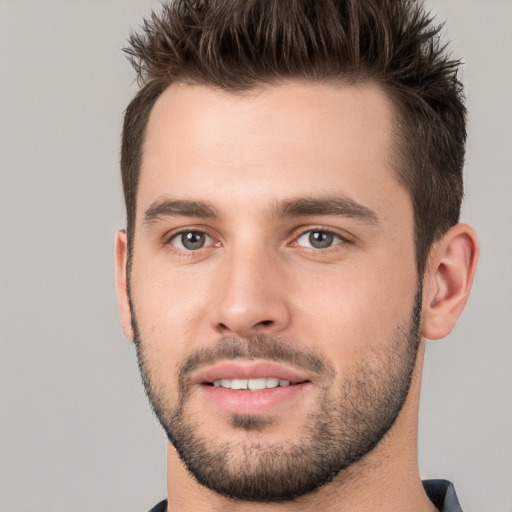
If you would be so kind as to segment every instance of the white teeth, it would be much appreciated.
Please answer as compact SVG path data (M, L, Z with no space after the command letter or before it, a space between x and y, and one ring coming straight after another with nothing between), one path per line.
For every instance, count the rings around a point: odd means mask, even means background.
M247 379L232 379L231 382L231 389L238 390L243 389L247 389L248 382Z
M269 388L274 388L279 386L284 387L290 385L290 381L284 379L270 378L254 378L252 379L221 379L213 381L213 386L236 390L242 390L246 389L253 390L261 390Z
M278 386L279 384L279 379L275 378L268 378L266 383L266 387L269 388L274 388Z
M253 379L249 379L248 382L248 388L252 390L261 390L266 388L266 380L268 379L262 378L257 378Z

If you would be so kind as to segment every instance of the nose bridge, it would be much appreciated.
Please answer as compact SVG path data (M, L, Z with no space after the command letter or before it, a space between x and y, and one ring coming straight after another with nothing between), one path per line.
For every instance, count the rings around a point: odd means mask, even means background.
M224 270L219 285L218 302L214 321L217 329L239 336L245 337L265 332L278 332L285 328L289 321L289 313L279 281L280 268L278 255L266 244L252 241L248 241L230 247L223 262Z

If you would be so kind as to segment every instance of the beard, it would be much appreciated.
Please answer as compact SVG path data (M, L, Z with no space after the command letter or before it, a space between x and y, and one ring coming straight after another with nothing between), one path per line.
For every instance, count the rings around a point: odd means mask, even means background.
M177 403L172 404L166 395L164 383L158 382L151 368L132 308L133 328L139 366L145 390L157 418L188 471L201 484L213 491L234 500L261 502L273 502L293 500L317 490L368 454L376 447L394 424L407 398L420 341L421 285L417 291L411 314L403 324L397 325L391 337L373 344L374 351L366 356L338 382L334 368L316 352L299 348L277 337L259 336L249 339L223 338L213 347L203 348L191 353L182 363L177 374L179 391ZM232 429L247 432L246 442L239 442L232 437L221 441L208 438L208 428L201 429L200 417L188 410L193 387L187 378L191 371L204 364L210 364L218 360L257 359L283 361L315 373L320 383L320 395L307 415L299 431L290 433L289 440L277 443L264 443L265 429L277 425L273 418L248 415L230 415Z

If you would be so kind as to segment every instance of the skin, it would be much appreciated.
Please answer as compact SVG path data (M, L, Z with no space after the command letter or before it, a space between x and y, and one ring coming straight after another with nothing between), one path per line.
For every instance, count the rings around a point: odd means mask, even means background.
M322 355L335 371L335 385L341 386L356 365L384 348L398 326L408 322L418 282L413 241L413 210L408 192L398 183L392 164L393 107L384 92L375 85L336 87L324 84L290 82L238 96L201 86L172 84L157 101L150 115L138 191L130 291L149 365L171 404L178 402L177 368L194 349L213 346L226 335L245 338L261 334L275 336ZM394 426L374 450L319 490L295 501L267 504L229 501L197 483L183 465L171 443L168 448L168 476L169 510L186 511L229 510L291 510L402 511L436 510L423 491L417 465L417 424L424 340L420 345L408 398ZM472 228L459 223L432 247L423 284L422 337L438 339L450 333L468 298L479 250ZM259 435L233 427L229 415L207 400L201 392L192 393L190 405L200 425L200 433L214 442L235 438L242 445L257 435L260 443L284 443L300 432L310 408L322 391L315 381L296 399L291 399L271 409L272 423ZM372 212L372 217L324 214L279 215L277 204L301 198L346 198ZM120 231L116 241L117 284L123 333L133 340L132 321L127 294L126 235ZM204 215L158 215L144 221L152 207L168 199L206 202L218 214L215 219ZM182 227L209 235L207 247L187 252L173 236ZM336 236L331 247L322 251L308 246L307 231L331 230Z

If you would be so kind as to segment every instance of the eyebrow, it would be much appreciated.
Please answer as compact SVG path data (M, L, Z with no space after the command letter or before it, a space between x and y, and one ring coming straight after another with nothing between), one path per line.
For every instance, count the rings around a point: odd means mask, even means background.
M339 216L353 218L371 224L378 224L379 219L376 213L367 207L349 198L336 196L337 197L305 197L277 202L271 209L272 217L277 218L312 216ZM143 224L150 225L166 217L174 217L178 216L217 219L219 216L216 209L211 205L203 201L187 200L178 200L166 198L153 202L145 212Z
M273 215L277 217L290 217L313 216L327 215L328 216L339 216L357 219L369 224L378 224L379 218L377 214L369 208L349 198L337 196L336 197L300 198L285 201L277 203L273 208Z
M143 222L144 224L149 225L166 217L174 217L178 216L214 219L218 218L217 210L203 201L164 199L153 202L145 212Z

